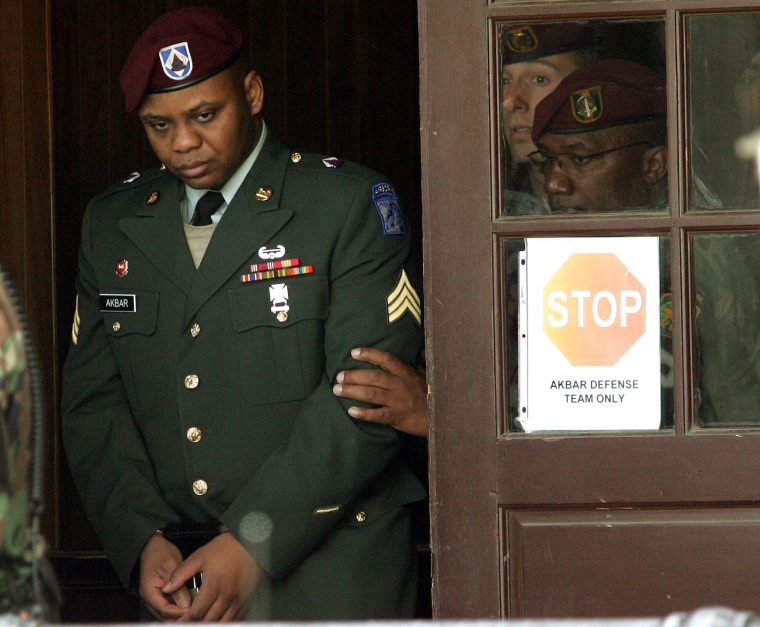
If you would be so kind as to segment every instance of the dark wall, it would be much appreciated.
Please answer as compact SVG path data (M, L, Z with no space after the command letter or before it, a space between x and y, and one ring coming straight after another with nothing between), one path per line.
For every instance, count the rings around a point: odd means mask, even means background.
M157 165L136 116L125 114L118 78L124 58L145 25L166 10L191 4L219 7L243 28L253 66L263 78L265 93L264 116L270 126L293 147L351 159L381 171L396 183L409 219L419 235L420 196L417 9L415 0L223 0L203 2L143 0L57 0L51 3L53 117L56 209L58 330L60 361L65 357L73 312L77 249L82 216L88 200L130 172ZM90 553L100 548L90 528L84 522L84 514L62 458L58 464L59 519L56 563L69 601L64 608L63 620L84 622L133 619L133 602L121 598L118 587L103 560Z

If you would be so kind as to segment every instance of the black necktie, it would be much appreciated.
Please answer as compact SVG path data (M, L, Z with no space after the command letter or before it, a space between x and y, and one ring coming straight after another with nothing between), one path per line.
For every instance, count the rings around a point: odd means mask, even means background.
M224 201L223 195L219 191L210 190L200 198L196 205L194 217L192 224L194 226L205 226L211 224L211 217L218 209Z

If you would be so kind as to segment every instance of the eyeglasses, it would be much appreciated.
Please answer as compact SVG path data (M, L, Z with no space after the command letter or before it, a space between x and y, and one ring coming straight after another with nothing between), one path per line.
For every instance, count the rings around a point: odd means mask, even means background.
M544 172L558 164L561 170L567 166L571 169L580 172L592 161L610 153L629 148L641 145L654 146L651 142L642 141L638 141L607 150L587 155L582 155L570 152L566 152L555 154L542 149L539 149L528 154L530 161Z

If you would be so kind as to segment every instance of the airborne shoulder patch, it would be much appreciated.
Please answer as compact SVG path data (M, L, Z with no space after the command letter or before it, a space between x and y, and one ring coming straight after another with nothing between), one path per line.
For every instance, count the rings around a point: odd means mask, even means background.
M403 215L398 197L396 196L394 188L389 183L381 183L373 186L372 191L372 197L376 208L381 219L383 231L385 235L402 235L406 233Z
M396 286L387 298L388 323L392 324L401 319L407 312L414 317L417 323L421 325L422 315L421 304L419 296L406 275L405 270L402 269L400 277Z

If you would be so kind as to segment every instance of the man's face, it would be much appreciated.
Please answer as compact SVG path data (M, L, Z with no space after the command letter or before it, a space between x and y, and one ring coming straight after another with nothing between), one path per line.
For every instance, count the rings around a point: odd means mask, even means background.
M743 131L748 132L754 131L760 124L760 52L756 52L752 57L743 70L734 88L734 94Z
M234 66L196 85L175 91L147 95L138 111L152 148L167 169L189 186L198 189L220 189L250 153L258 136L258 122L254 116L260 112L263 101L263 91L259 77L253 71L244 77Z
M527 162L527 155L535 149L531 136L535 106L540 100L553 91L562 79L580 67L575 52L566 52L529 61L509 64L502 66L502 86L503 128L512 159L516 162Z
M544 133L538 142L540 150L555 157L544 165L544 187L552 212L600 212L639 208L654 208L648 206L654 197L654 185L659 184L665 175L666 162L657 162L658 171L652 171L651 157L666 159L665 147L657 147L642 142L624 126L596 130L583 133L564 134ZM589 155L594 155L611 150L605 154L585 159Z

